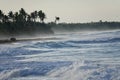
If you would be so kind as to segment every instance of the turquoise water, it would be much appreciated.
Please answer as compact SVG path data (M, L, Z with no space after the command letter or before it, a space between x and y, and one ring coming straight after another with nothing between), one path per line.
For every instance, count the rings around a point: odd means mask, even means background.
M55 39L31 41L25 41L13 43L5 44L0 44L0 80L120 80L120 30L116 30L112 31L96 31L90 32L72 33L60 34L56 34L52 36L48 36ZM58 39L56 39L56 38L60 38Z

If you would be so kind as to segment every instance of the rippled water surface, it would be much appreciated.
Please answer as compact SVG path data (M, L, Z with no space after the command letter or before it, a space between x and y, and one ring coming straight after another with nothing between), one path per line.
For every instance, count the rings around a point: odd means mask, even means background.
M13 43L5 44L0 44L0 80L120 80L120 30L115 30L117 31L90 32L62 34L55 34L54 36L50 36L51 38L55 37L56 38L51 40L49 39L43 40L29 41L25 41ZM55 39L58 38L60 39Z

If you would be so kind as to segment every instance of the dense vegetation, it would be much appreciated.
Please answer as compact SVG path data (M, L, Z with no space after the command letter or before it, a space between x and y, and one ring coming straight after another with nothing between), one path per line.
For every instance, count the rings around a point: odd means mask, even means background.
M29 32L30 35L34 33L34 32L47 33L53 33L50 28L50 26L49 26L44 23L44 20L46 17L45 13L41 10L39 11L35 11L29 14L22 8L18 11L20 12L14 12L14 14L11 10L8 14L9 15L5 15L1 9L0 12L0 34L8 35L23 34L27 34ZM39 22L36 22L37 19L39 19Z
M20 12L15 12L14 14L11 10L8 14L9 15L5 15L2 11L1 9L0 12L0 23L14 22L36 22L36 19L39 18L41 22L44 22L44 20L46 17L45 13L41 10L39 11L35 11L29 14L22 8L18 11Z
M6 16L2 10L0 10L0 35L6 35L10 36L19 35L34 35L35 33L44 34L53 34L53 32L58 31L60 32L65 31L70 31L87 30L101 30L116 29L120 29L120 22L102 22L102 20L98 21L100 22L83 23L62 23L56 24L60 19L59 17L55 17L55 22L49 23L44 23L45 17L46 19L46 15L41 9L40 11L36 11L32 12L29 14L22 8L17 12L14 12L10 11Z
M53 23L49 23L50 26L52 26L52 31L53 29L54 33L62 33L65 32L63 33L70 32L75 32L90 31L98 31L109 30L113 30L120 29L120 22L106 22L108 21L103 22L99 21L99 22L84 23L61 23L57 24Z
M54 24L54 28L60 28L63 29L61 28L72 30L79 30L77 29L84 30L103 30L116 29L120 29L120 22L109 22L105 21L107 22L98 22L84 23L62 23L55 25Z

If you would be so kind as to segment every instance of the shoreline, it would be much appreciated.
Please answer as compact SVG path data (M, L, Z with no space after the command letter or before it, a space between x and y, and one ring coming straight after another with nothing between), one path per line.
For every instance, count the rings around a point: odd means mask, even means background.
M14 40L10 40L8 39L4 40L0 40L0 44L11 43L17 42L30 41L37 41L42 40L40 41L45 40L60 40L62 38L51 37L53 38L41 38L29 39L20 39L16 40L18 39Z

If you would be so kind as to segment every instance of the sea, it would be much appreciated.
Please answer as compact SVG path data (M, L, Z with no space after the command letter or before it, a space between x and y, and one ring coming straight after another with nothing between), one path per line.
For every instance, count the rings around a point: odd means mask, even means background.
M0 80L120 80L120 30L108 30L104 31L89 31L62 33L57 34L41 37L42 39L21 41L9 43L0 44Z

